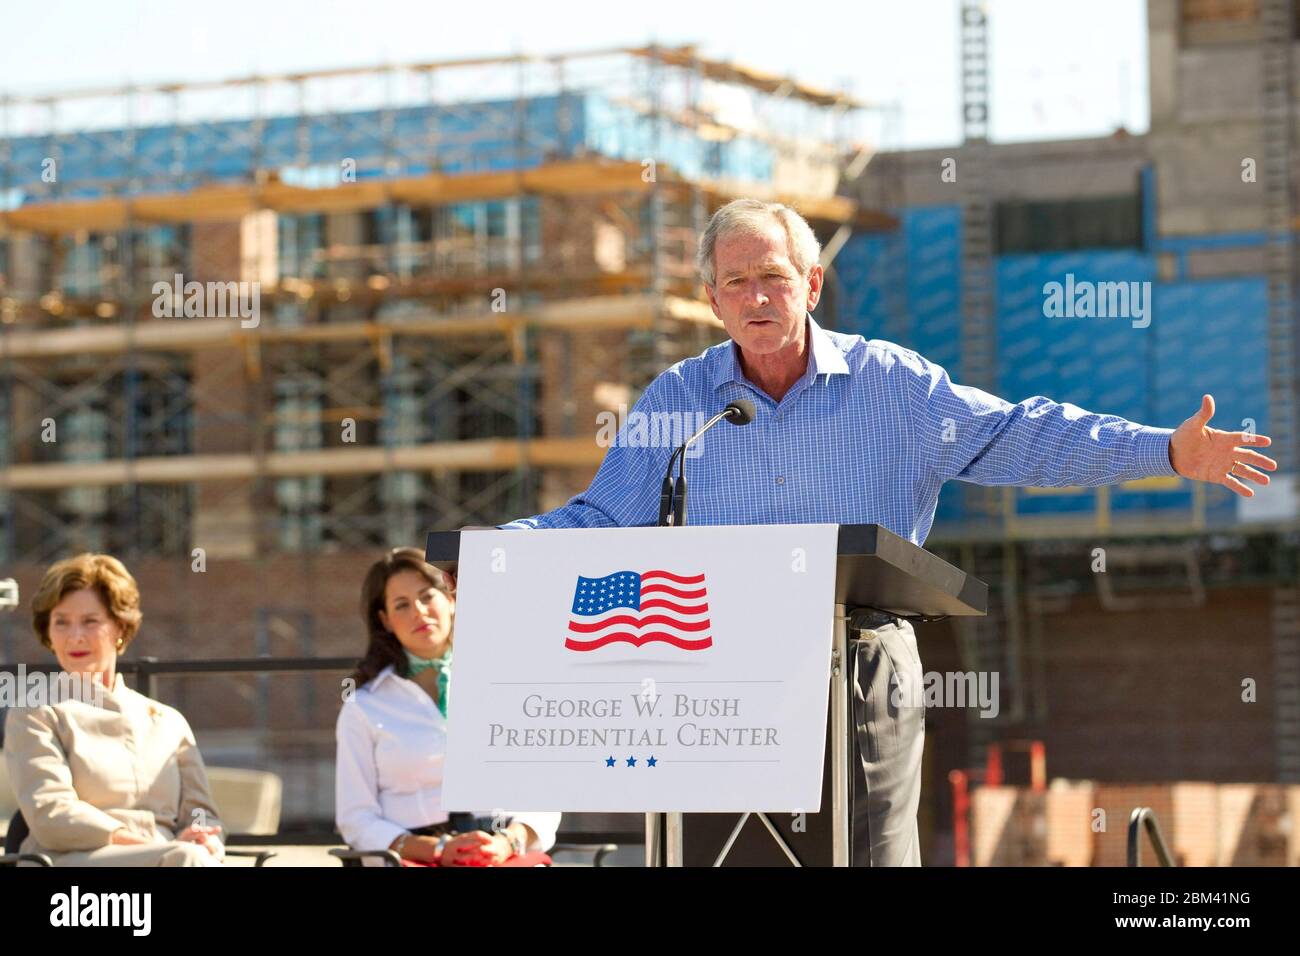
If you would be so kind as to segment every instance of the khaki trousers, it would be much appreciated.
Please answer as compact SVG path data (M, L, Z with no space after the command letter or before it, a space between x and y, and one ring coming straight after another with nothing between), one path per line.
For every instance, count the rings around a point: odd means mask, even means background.
M906 695L890 693L900 680L904 687L920 688L923 676L914 630L909 622L902 621L850 632L851 685L856 757L853 768L852 833L851 858L853 866L921 866L917 816L920 798L925 721L925 706L910 706Z

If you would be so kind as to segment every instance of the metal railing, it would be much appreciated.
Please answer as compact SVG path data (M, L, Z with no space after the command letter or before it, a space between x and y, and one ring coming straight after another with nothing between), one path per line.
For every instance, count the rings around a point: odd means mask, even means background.
M136 678L136 691L153 698L156 687L155 678L161 675L263 673L280 672L351 671L359 660L354 656L328 658L264 657L203 660L160 660L151 656L127 661L119 659L116 664L117 673ZM0 672L17 673L20 666L27 672L57 673L60 669L57 664L0 664Z
M1139 807L1134 809L1130 817L1127 836L1127 866L1132 867L1141 867L1141 831L1144 825L1161 866L1172 867L1177 865L1173 860L1172 855L1163 837L1153 810L1149 807Z
M352 671L358 663L358 657L314 658L290 657L261 657L228 659L164 661L150 656L131 661L119 661L119 672L136 676L138 692L150 697L154 697L155 679L159 675L269 673L298 673L328 671Z

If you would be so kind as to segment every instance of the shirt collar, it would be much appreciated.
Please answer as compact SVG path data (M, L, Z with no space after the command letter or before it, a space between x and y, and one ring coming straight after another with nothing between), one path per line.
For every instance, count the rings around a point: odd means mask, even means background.
M103 705L111 698L120 698L131 691L126 686L121 672L115 672L113 684L109 686L100 682L98 675L91 672L77 671L64 671L67 680L59 679L54 684L58 688L59 700L70 699L90 704Z
M401 678L397 673L394 665L388 665L367 683L366 687L373 692L386 682L393 681L396 687L396 682L403 681L413 684L415 683L408 678ZM431 697L429 702L433 703ZM422 689L419 693L423 694Z
M848 366L840 349L825 331L821 329L810 313L806 313L807 329L807 339L810 346L808 366L803 381L814 382L818 374L849 374ZM733 340L726 343L714 367L713 386L715 390L731 382L752 384L744 377L739 364L739 352Z
M425 703L432 712L435 720L441 720L445 721L446 717L429 695L408 678L401 678L393 665L388 665L383 669L370 681L362 689L371 694L380 694L380 688L386 684L391 684L392 690L384 692L385 697L395 694L414 693Z

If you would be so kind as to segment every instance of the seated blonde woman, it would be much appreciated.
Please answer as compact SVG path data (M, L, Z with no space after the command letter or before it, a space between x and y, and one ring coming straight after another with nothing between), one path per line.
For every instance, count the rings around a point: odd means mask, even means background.
M442 571L426 563L418 548L396 548L369 568L363 586L361 609L368 633L368 649L354 676L356 691L346 696L337 722L336 823L347 844L357 850L394 849L408 866L477 866L522 865L538 858L554 844L560 813L518 813L493 819L486 815L450 814L442 808L441 797L446 740L455 600L452 582Z
M142 619L136 582L119 560L107 555L86 553L58 562L48 569L32 601L34 630L43 645L53 652L65 677L57 683L69 692L49 694L47 701L9 710L5 725L4 752L17 802L30 831L20 850L24 853L44 853L60 866L217 866L224 855L219 823L202 760L187 721L179 712L127 688L116 668L118 656L137 634Z

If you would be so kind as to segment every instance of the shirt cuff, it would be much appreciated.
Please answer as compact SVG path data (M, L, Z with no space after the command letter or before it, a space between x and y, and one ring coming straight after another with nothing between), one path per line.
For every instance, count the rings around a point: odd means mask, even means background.
M1170 460L1170 440L1174 429L1148 427L1144 427L1134 435L1134 468L1145 476L1178 476Z
M352 834L342 833L350 846L353 850L375 851L389 849L394 841L404 833L409 832L406 828L387 820L377 819L363 826L356 835L357 842L353 843L348 837Z
M555 843L561 816L559 812L519 812L511 815L511 823L524 823L534 832L535 837L525 849L529 852L544 852L549 850Z

